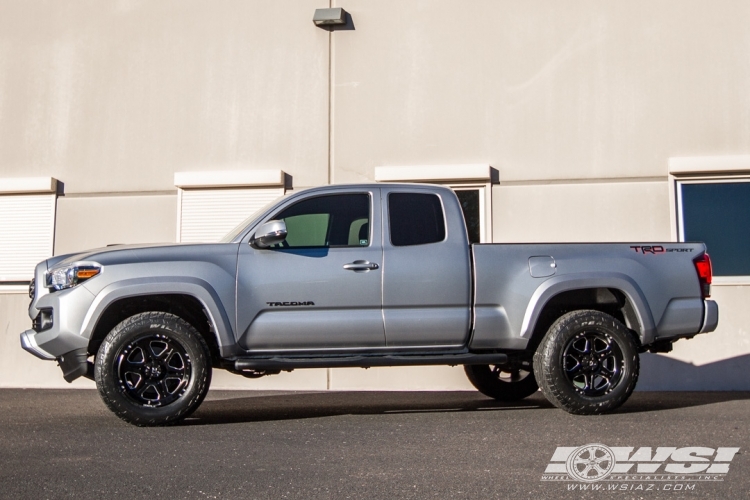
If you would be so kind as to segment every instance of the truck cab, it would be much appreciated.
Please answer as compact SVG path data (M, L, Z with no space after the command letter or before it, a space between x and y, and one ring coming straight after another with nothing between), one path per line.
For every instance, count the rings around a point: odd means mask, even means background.
M413 186L380 186L365 185L339 187L308 191L301 196L293 196L259 221L259 225L272 221L282 222L286 235L283 241L267 246L259 244L252 228L241 237L238 257L237 322L238 343L247 351L311 349L415 349L460 349L465 347L470 333L471 305L471 252L457 199L448 188Z

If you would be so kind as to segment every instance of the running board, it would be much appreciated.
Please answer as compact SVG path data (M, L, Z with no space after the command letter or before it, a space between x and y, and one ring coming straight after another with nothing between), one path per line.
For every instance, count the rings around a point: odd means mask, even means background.
M313 357L307 358L297 357L243 358L235 360L235 370L240 371L246 370L265 371L313 368L362 367L360 368L395 366L444 365L473 365L484 364L503 365L508 363L508 356L502 353L484 354L475 354L465 353L463 354L426 355L386 355Z

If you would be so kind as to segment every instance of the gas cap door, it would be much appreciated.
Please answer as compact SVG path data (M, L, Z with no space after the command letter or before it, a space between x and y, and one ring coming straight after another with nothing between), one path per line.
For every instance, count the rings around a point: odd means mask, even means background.
M532 277L537 278L541 278L551 276L556 273L556 264L554 258L551 256L533 256L529 258L529 270Z

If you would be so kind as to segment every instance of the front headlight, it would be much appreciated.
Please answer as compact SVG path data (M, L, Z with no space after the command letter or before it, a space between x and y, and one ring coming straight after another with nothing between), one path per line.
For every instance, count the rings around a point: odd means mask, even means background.
M73 287L99 274L102 268L98 263L79 263L81 262L58 267L54 267L46 272L46 286L55 290L61 290Z

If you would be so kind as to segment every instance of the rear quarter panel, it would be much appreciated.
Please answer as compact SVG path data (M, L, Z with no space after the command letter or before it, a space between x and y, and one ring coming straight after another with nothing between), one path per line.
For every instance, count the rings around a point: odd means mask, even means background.
M641 341L645 344L651 343L661 334L678 333L693 329L696 334L701 326L703 306L698 278L692 260L706 252L703 243L615 243L588 244L481 244L473 246L475 282L475 328L470 344L473 349L501 348L524 349L532 334L536 317L548 300L561 291L585 288L602 287L620 289L632 302L639 316ZM555 263L554 274L541 278L532 277L529 267L529 257L551 256Z

